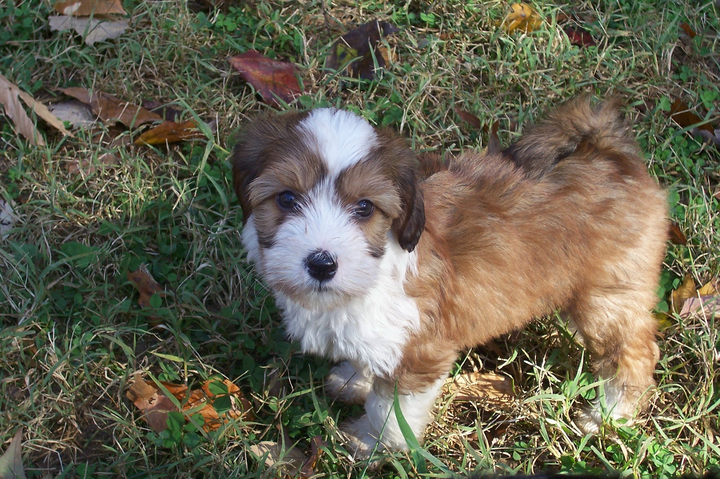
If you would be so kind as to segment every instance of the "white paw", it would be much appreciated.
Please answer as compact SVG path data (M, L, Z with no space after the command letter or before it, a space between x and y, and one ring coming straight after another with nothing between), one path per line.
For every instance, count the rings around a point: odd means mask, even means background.
M362 404L370 391L372 390L372 379L363 373L358 371L347 361L345 361L332 368L325 382L325 389L329 394L346 403Z
M340 427L346 437L349 448L353 453L353 457L357 460L367 459L375 452L382 452L384 448L377 438L367 415L364 415L358 419L344 424Z

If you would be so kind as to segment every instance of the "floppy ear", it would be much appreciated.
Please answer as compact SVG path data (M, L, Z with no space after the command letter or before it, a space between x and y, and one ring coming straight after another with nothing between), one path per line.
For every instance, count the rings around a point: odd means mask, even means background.
M423 194L419 183L417 173L413 167L409 173L398 183L402 205L402 212L400 216L393 221L392 228L398 239L400 246L408 252L412 252L417 245L424 229L425 223L425 216Z
M287 142L281 139L287 138L290 125L294 125L302 114L293 112L280 116L264 115L243 127L233 150L230 160L232 167L234 189L240 203L243 213L243 225L252 213L252 207L249 197L248 189L251 184L262 172L271 150L276 149Z
M392 228L401 247L410 253L417 245L424 229L425 223L425 216L423 194L420 184L421 180L416 155L405 145L403 140L396 139L390 153L398 162L394 170L393 174L401 202L401 214L392 222Z

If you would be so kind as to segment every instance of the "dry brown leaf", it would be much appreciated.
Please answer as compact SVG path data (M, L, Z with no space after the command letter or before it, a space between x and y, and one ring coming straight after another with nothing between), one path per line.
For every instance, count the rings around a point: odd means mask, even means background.
M670 118L676 122L680 127L685 128L696 127L697 129L706 131L712 135L714 135L714 130L710 122L706 122L691 110L690 110L689 106L678 98L672 103L670 111Z
M49 16L49 23L52 31L63 31L73 29L77 33L83 37L86 44L91 46L97 42L116 38L123 34L129 25L128 19L115 19L105 18L101 19L85 17L80 18L71 16Z
M22 428L17 431L6 451L0 458L0 479L25 479L24 467L22 461L21 447L22 439Z
M208 380L202 385L201 389L191 391L190 397L183 409L186 410L201 407L198 412L204 419L204 423L203 428L207 431L211 431L219 428L224 421L220 416L213 404L218 397L210 391L210 385L218 380ZM235 419L243 418L248 419L252 419L252 405L244 396L238 387L230 381L226 379L222 381L227 389L227 394L222 394L230 397L231 405L230 409L223 413L226 416Z
M17 131L35 146L44 146L45 142L42 136L36 128L35 125L25 111L19 100L21 90L2 75L0 73L0 104L3 105L5 113L13 122Z
M221 380L227 390L226 394L216 395L211 392L210 384L219 382L216 378L205 382L200 389L189 390L185 385L163 382L159 382L182 406L182 412L193 410L192 414L199 414L204 418L203 430L210 431L217 429L229 418L237 419L239 418L252 419L252 405L243 395L239 388L228 380ZM173 401L155 383L143 380L140 373L134 375L134 382L126 394L129 399L142 411L147 422L156 431L161 431L167 428L166 421L168 412L179 411ZM230 396L231 408L220 416L213 404L220 396Z
M289 103L303 93L295 74L295 66L291 63L280 61L266 57L253 50L249 50L241 54L228 58L228 62L238 71L243 79L254 86L266 103L273 105L279 105L278 98L284 102Z
M135 140L134 145L159 145L180 142L180 141L203 138L206 136L198 129L197 123L192 119L180 124L172 121L166 121L159 125L145 132Z
M707 283L698 290L698 296L705 296L718 295L720 290L720 278L715 278Z
M455 109L456 114L464 121L468 123L476 129L481 129L481 122L479 118L473 114L468 112L464 110L457 106Z
M682 284L675 290L671 294L671 311L678 314L682 309L685 301L697 295L696 285L691 275L686 275L683 280Z
M136 127L146 123L163 121L160 116L146 109L121 100L109 94L101 92L96 92L92 94L85 88L72 87L60 89L61 92L78 100L89 105L94 113L104 121L119 121L129 128Z
M528 33L536 30L542 25L542 19L537 12L528 5L524 3L516 3L511 5L512 12L507 16L503 22L503 28L509 33L518 30Z
M123 7L121 0L71 0L69 1L58 1L53 5L53 9L57 12L63 15L81 16L114 15L128 15Z
M720 311L720 296L716 295L711 296L707 296L693 297L686 300L679 314L681 318L687 318L693 314L697 314L699 313L709 317L717 315Z
M89 127L96 123L96 118L93 114L90 106L78 100L75 99L55 104L49 106L49 110L61 121L70 123L74 128L85 127Z
M307 478L315 476L318 472L315 470L318 461L322 453L322 448L328 446L326 441L324 441L320 435L312 437L311 442L311 454L310 456L303 465L300 473L300 477Z
M671 242L675 244L682 245L687 245L687 240L678 223L674 221L672 221L669 226L669 237Z
M459 401L468 401L483 400L500 404L505 404L511 401L514 396L512 379L493 373L470 372L461 374L448 383L448 392L454 395L454 400Z
M178 409L172 400L152 383L147 382L143 380L140 373L134 374L134 380L126 395L135 405L139 409L143 412L143 417L154 431L159 432L167 429L167 420L168 412L178 411Z
M298 448L292 448L283 452L282 445L272 441L263 441L250 447L250 451L259 459L264 459L265 466L269 468L282 468L287 476L293 477L297 476L303 464L307 462L307 458Z
M128 280L131 281L140 294L138 301L139 305L144 308L150 305L150 298L155 294L164 294L164 288L157 283L147 269L145 265L141 265L136 271L132 272L128 271L127 276Z

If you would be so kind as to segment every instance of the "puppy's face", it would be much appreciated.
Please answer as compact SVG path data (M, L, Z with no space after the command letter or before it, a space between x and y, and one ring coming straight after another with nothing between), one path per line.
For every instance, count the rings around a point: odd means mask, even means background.
M409 252L417 243L424 226L422 195L418 187L413 154L401 140L385 132L376 130L361 118L349 112L330 109L319 109L311 112L261 118L246 128L232 155L234 185L244 213L243 240L250 260L256 263L262 276L272 289L285 295L309 309L333 309L363 295L376 284L381 262L393 242Z

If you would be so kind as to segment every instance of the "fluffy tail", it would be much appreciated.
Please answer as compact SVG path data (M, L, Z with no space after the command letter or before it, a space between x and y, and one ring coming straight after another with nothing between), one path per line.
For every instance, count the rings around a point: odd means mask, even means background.
M502 152L531 176L540 176L550 171L560 161L572 155L579 150L596 149L601 151L606 155L615 155L632 158L638 156L638 148L631 129L620 116L619 109L621 102L618 98L612 98L596 105L592 104L589 96L582 96L567 103L553 111L546 119L535 125L528 128L518 142L512 145Z

